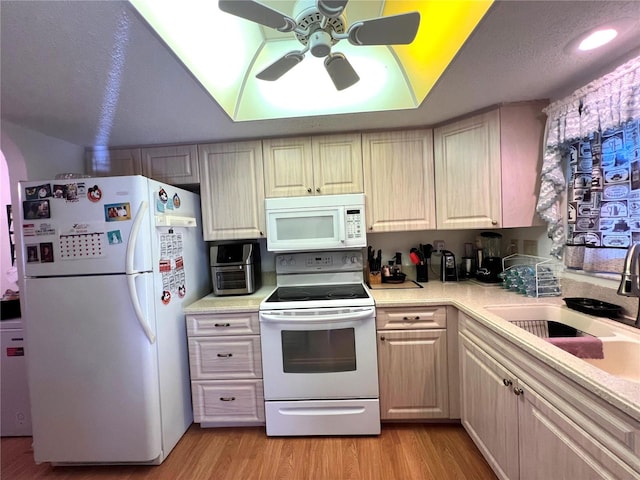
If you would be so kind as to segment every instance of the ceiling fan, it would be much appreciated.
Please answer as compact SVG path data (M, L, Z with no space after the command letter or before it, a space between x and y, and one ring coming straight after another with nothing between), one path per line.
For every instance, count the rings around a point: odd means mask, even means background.
M277 80L303 60L305 53L309 52L316 57L325 57L324 65L337 90L343 90L357 83L360 78L343 53L331 53L331 47L345 38L353 45L386 45L409 44L414 40L419 26L420 14L415 12L382 17L356 22L347 27L344 11L349 0L298 0L295 5L292 18L255 0L219 0L219 7L222 11L283 32L294 32L298 41L303 45L302 49L289 52L256 75L258 79L272 81Z

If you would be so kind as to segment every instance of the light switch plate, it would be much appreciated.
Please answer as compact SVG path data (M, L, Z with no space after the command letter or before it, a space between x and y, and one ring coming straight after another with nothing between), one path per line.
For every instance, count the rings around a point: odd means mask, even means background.
M433 246L435 251L439 253L443 251L445 248L445 244L444 240L435 240Z

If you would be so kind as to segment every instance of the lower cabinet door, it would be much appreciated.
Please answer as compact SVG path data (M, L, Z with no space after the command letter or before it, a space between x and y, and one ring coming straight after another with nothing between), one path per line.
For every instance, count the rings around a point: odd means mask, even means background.
M520 480L573 479L587 480L606 479L629 479L640 478L640 472L634 470L616 457L597 440L588 434L535 391L526 385L520 383L524 393L520 396L519 413L520 447Z
M516 377L477 346L461 335L460 355L461 417L463 426L499 478L513 480L518 480L519 474L518 441L519 437L518 424L518 397L513 393ZM557 479L564 478L551 475L548 479Z
M192 388L194 419L195 423L210 423L235 425L261 423L265 422L263 384L262 380L238 380L228 381L204 380L192 382Z
M378 352L381 420L404 419L448 418L449 413L448 402L448 380L446 330L442 329L392 331L378 330Z

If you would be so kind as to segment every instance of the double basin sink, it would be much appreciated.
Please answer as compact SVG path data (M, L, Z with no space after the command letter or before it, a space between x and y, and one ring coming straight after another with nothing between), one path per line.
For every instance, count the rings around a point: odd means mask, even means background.
M640 329L637 334L627 328L619 327L612 321L574 311L560 305L545 304L537 305L504 305L484 306L485 310L507 321L519 326L525 325L530 321L532 325L545 323L544 328L550 333L556 331L552 336L574 336L582 332L599 338L602 342L604 358L580 358L584 361L618 378L640 383Z

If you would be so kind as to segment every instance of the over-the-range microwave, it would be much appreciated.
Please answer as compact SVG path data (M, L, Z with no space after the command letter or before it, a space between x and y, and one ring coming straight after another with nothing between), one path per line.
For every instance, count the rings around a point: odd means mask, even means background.
M327 195L303 197L270 198L265 200L267 239L267 250L276 252L297 251L331 250L362 247L366 246L365 201L364 194L344 194L340 195Z

